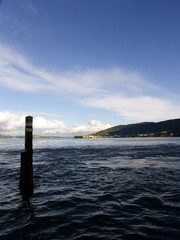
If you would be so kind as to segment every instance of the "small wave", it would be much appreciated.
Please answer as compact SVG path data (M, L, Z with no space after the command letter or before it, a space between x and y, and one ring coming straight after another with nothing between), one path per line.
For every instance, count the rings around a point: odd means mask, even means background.
M57 145L53 147L53 140L49 143L48 148L44 147L45 142L39 142L39 146L35 148L33 156L34 166L34 193L28 201L23 200L18 189L19 179L19 174L20 156L18 151L12 150L4 151L4 155L0 153L0 173L1 177L0 194L0 239L5 240L16 239L21 240L39 240L44 239L54 240L61 239L65 240L90 239L116 240L119 239L138 239L151 240L155 239L172 240L177 240L180 236L179 226L180 222L180 195L179 191L180 187L179 176L180 172L179 157L180 150L179 145L175 144L168 145L164 139L158 144L151 139L150 143L141 145L139 140L135 143L131 140L109 140L88 141L88 145L86 145L84 140L76 147L74 141L71 146L66 145L68 141L55 141ZM65 146L58 146L61 142ZM104 144L111 142L108 146Z

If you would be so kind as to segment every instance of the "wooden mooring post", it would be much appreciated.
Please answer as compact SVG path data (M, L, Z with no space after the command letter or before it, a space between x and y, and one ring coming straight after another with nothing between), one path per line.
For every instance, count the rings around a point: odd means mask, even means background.
M33 138L33 117L29 116L28 116L24 119L26 119L25 128L25 150L21 152L21 163L20 178L19 187L21 191L22 194L29 195L33 193L33 166L32 162L33 156L33 146L32 142Z

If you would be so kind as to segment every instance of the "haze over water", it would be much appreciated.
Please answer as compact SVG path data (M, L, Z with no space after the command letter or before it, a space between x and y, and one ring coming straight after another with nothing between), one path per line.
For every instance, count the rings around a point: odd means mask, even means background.
M179 239L180 235L179 225L180 221L180 138L139 138L117 139L34 139L34 152L33 156L35 193L30 197L29 201L23 200L18 188L20 167L20 152L24 147L24 139L7 139L0 140L0 173L1 177L0 192L0 239L4 240L9 239L64 239L72 240L83 239L108 239L112 240L127 239Z

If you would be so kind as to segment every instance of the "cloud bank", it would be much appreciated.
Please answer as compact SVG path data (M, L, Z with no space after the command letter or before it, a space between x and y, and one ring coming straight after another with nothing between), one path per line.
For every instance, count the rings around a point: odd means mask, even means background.
M67 134L72 134L70 135L85 133L93 133L113 126L109 124L104 124L99 121L93 120L91 120L88 124L84 125L76 125L70 126L66 124L62 121L56 120L49 120L44 117L41 117L49 114L45 113L42 113L42 115L43 116L35 116L33 119L33 123L34 135L59 135L63 136ZM3 112L0 112L0 133L6 135L22 135L24 134L25 122L25 116L28 114L22 113L15 113L7 111Z

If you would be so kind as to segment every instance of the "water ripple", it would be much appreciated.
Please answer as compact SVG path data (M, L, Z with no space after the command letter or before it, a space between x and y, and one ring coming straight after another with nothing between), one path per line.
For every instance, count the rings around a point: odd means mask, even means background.
M144 145L136 144L132 141L125 140L125 142L112 140L113 144L108 145L103 147L102 142L96 141L99 145L94 144L86 146L83 141L76 147L75 142L70 146L59 147L57 146L53 148L49 142L48 148L43 148L43 141L34 151L33 157L34 161L34 179L35 187L33 196L28 200L22 199L18 189L19 177L19 151L9 148L0 152L0 172L1 176L0 193L0 239L36 240L47 239L53 240L62 239L74 240L83 239L123 240L128 239L137 240L141 239L148 240L158 239L169 240L175 240L180 238L180 233L179 229L180 221L180 144L173 144L173 141L165 143L158 139L159 144L151 139L149 144L145 141ZM109 144L110 140L106 141Z

